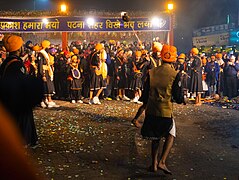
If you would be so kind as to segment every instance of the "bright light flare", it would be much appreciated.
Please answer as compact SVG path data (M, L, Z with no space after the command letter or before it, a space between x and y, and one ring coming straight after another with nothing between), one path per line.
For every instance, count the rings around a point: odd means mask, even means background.
M44 24L48 24L48 22L49 22L47 18L43 18L45 19L42 19L42 21Z
M169 3L168 6L168 10L173 10L174 8L174 4L173 3Z
M93 26L95 23L95 19L93 18L88 18L86 21L89 26Z
M64 4L62 4L61 7L61 12L66 12L67 10L67 6Z
M152 25L157 27L161 27L162 23L162 19L161 19L157 17L153 17L151 21Z

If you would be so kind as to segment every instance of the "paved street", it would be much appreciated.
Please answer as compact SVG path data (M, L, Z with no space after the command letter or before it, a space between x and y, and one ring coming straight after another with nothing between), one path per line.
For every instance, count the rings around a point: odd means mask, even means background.
M219 179L238 180L239 176L239 161L238 157L239 151L239 111L204 105L197 107L193 105L175 105L175 117L177 128L177 137L167 162L169 168L173 173L172 177L169 175L165 176L161 170L156 173L152 173L147 170L150 164L150 142L142 139L140 135L140 130L130 125L130 121L135 114L139 105L128 102L118 101L103 101L102 105L74 104L62 101L56 101L62 106L58 108L46 109L36 108L34 112L36 119L36 124L40 140L40 147L34 150L31 150L33 157L39 168L39 173L49 179L63 180L64 179L175 179L179 180L184 179ZM142 122L144 117L139 118Z

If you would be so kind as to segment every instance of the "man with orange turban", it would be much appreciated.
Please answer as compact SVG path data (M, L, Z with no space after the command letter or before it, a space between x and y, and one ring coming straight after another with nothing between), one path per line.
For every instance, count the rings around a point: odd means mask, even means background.
M23 41L21 37L14 35L4 36L3 42L6 49L9 54L7 58L3 63L0 68L0 83L1 81L0 90L0 100L15 120L18 127L24 139L26 144L32 147L36 147L38 139L34 122L33 112L32 108L42 101L43 93L43 85L42 81L33 76L27 75L26 69L20 56L23 52Z
M149 78L147 79L145 89L142 96L143 105L141 107L145 107L145 119L141 131L143 138L152 140L152 151L151 149L152 164L150 168L151 171L155 172L159 169L163 171L166 174L172 174L170 170L166 167L166 160L171 149L173 144L174 138L176 135L176 130L175 123L172 117L173 110L172 97L173 96L172 91L174 84L178 84L178 78L176 79L178 73L175 69L172 63L176 62L177 56L177 50L175 46L164 45L161 52L163 63L162 65L152 69L149 73ZM159 148L160 140L165 137L164 147L161 156L159 154ZM137 117L141 113L137 113ZM148 93L152 91L154 93Z
M191 78L189 91L193 94L196 94L196 98L195 105L200 106L201 104L201 94L203 93L202 80L202 65L200 57L198 56L199 50L196 48L192 48L191 51L191 55L193 59L193 61L191 67Z

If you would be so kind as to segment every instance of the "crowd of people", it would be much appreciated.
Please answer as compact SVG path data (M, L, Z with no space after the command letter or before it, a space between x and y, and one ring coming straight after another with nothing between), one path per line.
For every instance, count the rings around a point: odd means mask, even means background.
M105 41L88 43L79 41L72 42L70 46L65 49L61 49L57 46L52 44L49 40L44 40L40 43L36 44L31 41L24 43L21 37L14 35L0 36L1 43L0 88L0 101L15 120L15 121L26 144L32 147L36 146L38 142L34 121L32 108L38 104L43 108L59 107L54 100L57 99L70 101L72 104L85 102L91 105L98 105L102 103L101 99L123 101L130 101L141 105L132 123L139 128L137 120L144 110L145 112L145 119L141 131L143 138L152 140L152 164L149 170L156 172L159 168L166 174L172 174L166 165L166 160L172 146L176 133L176 129L173 114L172 101L179 103L176 99L177 93L182 93L184 98L194 98L196 106L202 104L201 98L215 98L216 96L228 97L227 101L232 101L234 97L238 96L238 88L239 56L232 54L224 54L218 53L208 56L204 54L199 54L199 50L194 46L188 55L183 54L177 55L177 47L159 43L157 38L151 43L135 42L131 44L122 43L112 40L108 42ZM162 137L166 137L162 154L159 151L159 145ZM181 89L175 93L175 88L180 85Z
M25 44L25 50L21 55L28 74L38 77L44 80L45 84L45 97L41 103L41 107L57 107L53 99L69 100L72 103L83 103L83 99L88 99L88 104L101 104L100 99L112 100L125 100L141 104L140 98L148 74L151 69L162 64L161 50L163 45L159 42L158 38L152 43L143 43L135 42L131 44L121 43L113 40L98 42L88 42L75 41L66 49L62 50L57 46L52 44L47 39L38 44L28 41ZM229 101L238 95L238 79L239 63L238 56L218 53L208 56L204 54L199 54L198 48L193 48L188 55L180 54L174 64L175 69L183 72L183 85L185 89L185 95L189 98L195 98L196 104L201 105L201 96L207 98L212 98L216 95L227 97ZM2 55L2 59L7 56ZM4 47L0 48L3 52Z

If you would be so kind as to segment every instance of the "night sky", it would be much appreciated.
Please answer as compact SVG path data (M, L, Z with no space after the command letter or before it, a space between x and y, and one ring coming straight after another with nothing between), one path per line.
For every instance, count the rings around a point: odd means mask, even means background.
M239 5L239 0L174 0L176 17L175 42L177 46L182 46L178 49L185 49L190 47L192 43L191 37L193 29L196 29L201 27L213 25L226 23L228 13L230 16L230 20L233 22L237 22ZM79 9L83 10L92 9L99 9L117 11L126 10L134 10L141 11L146 10L161 11L166 8L166 0L116 0L68 0L64 2L67 2L70 6L70 10ZM34 5L34 0L10 0L6 1L0 1L0 10L21 10L25 9L29 10L33 9ZM57 10L61 1L59 0L35 0L37 10L51 10L49 9Z

